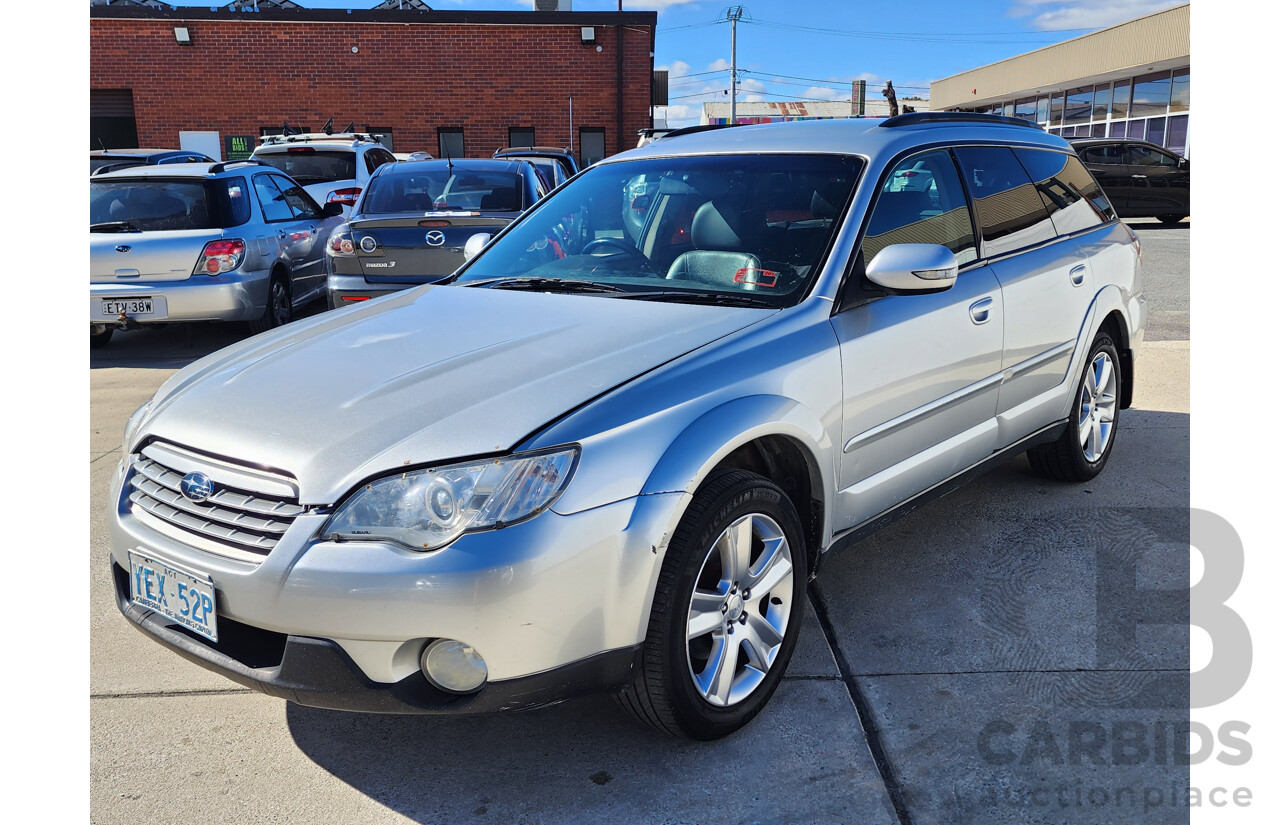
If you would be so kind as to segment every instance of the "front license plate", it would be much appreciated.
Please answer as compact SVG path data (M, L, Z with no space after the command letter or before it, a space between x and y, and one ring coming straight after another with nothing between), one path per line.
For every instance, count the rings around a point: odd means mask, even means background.
M215 642L218 640L216 616L215 593L212 579L206 575L194 573L144 555L129 552L131 570L130 585L132 602L155 611Z
M123 313L129 316L148 316L154 314L153 300L149 297L105 300L101 300L101 315L116 317Z

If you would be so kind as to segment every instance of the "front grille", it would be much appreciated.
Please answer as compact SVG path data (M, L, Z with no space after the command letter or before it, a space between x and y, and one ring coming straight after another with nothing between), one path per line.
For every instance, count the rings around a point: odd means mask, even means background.
M264 556L272 550L297 516L305 512L296 499L252 489L257 472L219 473L217 468L225 463L211 461L200 467L197 454L180 452L153 444L131 457L128 499L135 512L141 511L168 525L209 540L219 545ZM202 502L194 502L181 493L181 482L185 475L197 469L214 480L216 491ZM282 487L280 482L266 486Z

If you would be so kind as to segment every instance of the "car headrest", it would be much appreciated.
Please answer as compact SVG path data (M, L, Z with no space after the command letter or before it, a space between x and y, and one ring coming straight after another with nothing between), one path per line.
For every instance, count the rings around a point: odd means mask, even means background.
M482 197L480 206L481 210L500 211L517 211L519 208L516 187L498 187Z
M705 203L696 211L691 224L691 237L694 247L701 250L739 251L746 248L747 244L744 238L750 237L753 229L748 211L739 203L712 200Z
M814 218L832 218L836 217L843 199L841 196L845 193L844 187L837 185L821 187L813 192L810 206L810 210Z

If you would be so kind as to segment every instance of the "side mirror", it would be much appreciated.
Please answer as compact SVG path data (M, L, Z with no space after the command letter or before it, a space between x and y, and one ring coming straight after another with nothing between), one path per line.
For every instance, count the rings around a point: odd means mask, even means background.
M470 236L466 242L464 248L464 258L467 262L480 253L492 238L491 233L478 233Z
M943 246L934 244L893 244L882 249L866 267L866 276L871 282L895 292L935 292L950 288L955 282L958 272L958 263L953 252Z
M323 207L323 213L325 217L337 217L343 215L344 207L341 203L331 201L325 203Z
M1179 157L1177 164L1178 168L1186 168L1188 165L1188 160L1184 157Z

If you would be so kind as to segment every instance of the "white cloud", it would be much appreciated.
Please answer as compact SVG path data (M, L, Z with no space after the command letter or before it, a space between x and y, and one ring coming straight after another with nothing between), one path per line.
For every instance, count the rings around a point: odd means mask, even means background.
M839 90L829 87L822 87L814 86L806 89L797 96L804 99L833 100L847 100L851 93L851 89L847 87L843 90Z
M1053 29L1100 28L1117 24L1179 4L1180 0L1065 0L1015 0L1008 13L1013 18L1030 18L1027 22L1032 28L1040 30Z
M725 71L731 69L731 63L723 58L719 58L707 66L707 71Z

